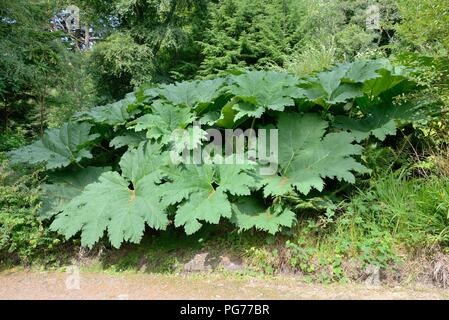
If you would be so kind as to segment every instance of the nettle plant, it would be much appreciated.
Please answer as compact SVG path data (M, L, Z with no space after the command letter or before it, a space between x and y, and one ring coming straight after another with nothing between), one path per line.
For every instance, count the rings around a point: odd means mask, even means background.
M170 223L183 228L187 234L193 234L206 223L217 224L226 218L242 231L253 228L274 234L285 228L292 227L296 219L297 207L289 201L293 198L306 201L342 184L354 184L357 174L366 174L370 171L361 163L362 143L368 139L384 140L387 135L395 135L398 124L408 122L418 113L417 108L399 97L415 88L404 68L392 66L387 60L373 60L341 65L312 77L299 79L289 74L270 71L253 71L214 79L145 86L115 103L94 108L88 112L76 114L71 121L60 128L47 130L41 140L10 153L11 163L44 164L48 172L48 182L43 187L45 194L41 214L44 219L52 219L51 229L62 234L67 238L80 234L82 246L93 247L106 233L112 245L118 249L124 241L139 243L147 226L156 230L165 230ZM194 151L210 142L204 129L213 128L222 131L228 129L269 128L278 130L276 173L267 176L260 174L261 161L257 157L246 163L227 164L222 162L190 163L172 161L173 152ZM198 134L194 134L194 123L199 123L202 127Z

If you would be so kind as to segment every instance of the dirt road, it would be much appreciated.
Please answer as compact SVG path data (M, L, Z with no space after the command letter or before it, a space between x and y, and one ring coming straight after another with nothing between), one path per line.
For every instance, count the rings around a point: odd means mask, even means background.
M273 278L228 276L212 274L208 275L183 275L115 274L80 272L79 277L75 269L67 272L4 271L0 273L0 299L449 299L449 290L431 288L405 287L396 288L378 287L367 287L363 285L345 284L324 285L308 284L301 282L296 278L280 277Z

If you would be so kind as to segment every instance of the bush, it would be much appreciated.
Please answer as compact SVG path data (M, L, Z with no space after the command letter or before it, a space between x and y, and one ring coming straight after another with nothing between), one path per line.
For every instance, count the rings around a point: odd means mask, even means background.
M14 183L10 183L11 173L4 170L4 166L0 166L0 262L15 262L28 263L40 254L53 248L60 243L60 239L50 232L47 229L38 218L37 211L40 205L39 198L38 179L36 173L24 176Z
M6 151L17 148L23 145L27 142L23 132L21 131L14 132L12 131L6 131L8 132L4 132L0 133L0 153Z

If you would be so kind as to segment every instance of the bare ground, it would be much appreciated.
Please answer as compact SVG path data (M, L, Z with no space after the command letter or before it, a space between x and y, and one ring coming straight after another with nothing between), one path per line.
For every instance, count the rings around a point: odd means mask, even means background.
M368 287L362 284L337 284L327 285L307 284L294 277L242 277L226 275L209 274L203 275L170 275L148 274L113 274L86 272L81 271L79 279L79 289L76 288L77 284L73 277L64 272L11 271L0 272L0 299L170 299L338 299L449 299L449 289L440 289L422 286L398 287Z

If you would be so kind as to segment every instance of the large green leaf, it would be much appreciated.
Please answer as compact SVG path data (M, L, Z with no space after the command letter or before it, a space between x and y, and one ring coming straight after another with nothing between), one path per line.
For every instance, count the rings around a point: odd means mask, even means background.
M80 113L75 115L75 119L79 121L92 121L113 126L124 125L131 117L137 113L134 109L132 112L130 106L136 102L136 97L133 95L127 95L124 99L110 104L93 108L87 112Z
M306 99L323 106L336 104L345 102L352 99L363 96L363 93L359 84L347 83L341 83L348 70L345 68L335 68L334 70L319 73L316 77L310 78L305 81L302 81L300 85L301 89L301 93Z
M356 61L346 65L340 66L341 69L346 70L343 76L345 82L362 83L373 79L380 78L379 70L392 67L388 60L382 59L378 59L380 60Z
M173 173L169 176L174 180L170 183L166 184L162 187L163 199L166 204L175 204L187 199L183 203L178 206L175 218L175 227L184 226L185 231L188 235L194 233L200 229L202 225L199 220L217 224L221 217L231 217L231 207L226 195L223 191L214 187L214 170L213 166L207 165L200 166L192 165L187 165L185 169L174 175Z
M101 175L98 182L88 185L82 193L69 202L51 225L51 229L62 233L67 239L81 231L81 242L83 246L92 247L107 231L111 244L118 249L123 241L136 243L140 242L145 228L145 224L154 229L165 229L168 223L167 215L158 195L158 188L157 183L161 177L159 167L165 163L164 156L158 153L159 147L151 144L142 144L138 149L129 151L120 164L122 171L122 175L116 172L107 172Z
M339 65L328 71L322 72L315 76L302 81L299 86L301 87L301 93L304 98L322 106L326 106L344 103L367 95L371 100L383 94L385 95L389 92L388 98L390 99L395 95L400 93L399 89L397 93L393 89L399 86L409 87L411 83L407 81L407 70L403 68L395 67L386 59L368 61L358 61L348 64Z
M349 131L357 142L360 142L365 139L372 135L381 141L385 140L387 135L396 135L396 127L395 120L387 117L379 112L374 113L376 114L371 114L366 117L361 119L357 119L341 116L336 117L336 126L342 129Z
M128 131L120 135L119 135L115 137L110 141L109 145L114 148L117 149L121 148L126 146L130 148L136 148L141 142L146 140L146 135L142 132Z
M45 163L47 169L52 169L65 167L73 163L79 162L85 158L93 158L89 146L91 142L95 140L100 135L96 134L90 134L91 125L87 123L66 123L60 128L46 130L41 140L27 146L11 151L9 155L12 163L21 163L36 164Z
M252 117L259 118L267 110L283 111L285 107L294 105L294 98L299 97L299 89L297 88L298 80L294 76L284 73L269 71L251 71L241 75L231 77L231 83L227 88L235 97L235 102L233 109L236 111L235 120L245 117Z
M353 136L358 143L372 135L381 141L385 140L387 135L395 135L396 133L398 121L407 123L416 120L420 120L425 118L425 114L420 113L419 106L410 105L409 103L402 103L404 104L388 105L382 104L384 105L375 104L364 110L364 115L361 117L355 117L351 118L344 116L337 116L335 119L335 126L341 129L349 131Z
M170 141L170 137L173 132L178 129L184 129L194 120L194 116L188 107L177 107L165 104L160 104L158 105L154 105L152 109L153 112L145 115L137 119L134 128L137 132L145 130L147 131L147 137L150 139L160 140L163 145Z
M222 78L218 78L213 80L193 81L188 81L165 85L161 85L159 90L157 90L161 96L165 97L165 99L174 105L186 106L190 108L194 108L203 103L209 104L220 95L222 86L226 80Z
M281 195L296 188L301 193L308 194L312 188L322 191L324 187L324 178L334 178L352 183L356 182L352 172L367 172L366 168L355 160L351 155L361 155L362 147L352 143L354 139L352 135L345 132L325 134L328 123L315 114L281 114L278 124L279 136L279 156L280 176L269 177L265 178L266 186L264 190L265 195Z
M186 165L184 169L178 169L172 170L167 174L172 181L161 186L160 189L163 196L163 203L167 205L179 203L176 213L175 220L175 227L183 226L187 234L191 234L199 230L202 225L200 221L204 221L209 223L218 224L222 217L231 218L232 214L231 205L228 194L235 195L250 195L250 188L256 186L256 180L247 172L253 169L251 165L213 164L211 165Z
M369 80L364 83L363 88L364 93L372 100L377 97L382 96L384 97L384 100L391 100L395 96L409 91L416 86L415 84L408 80L408 73L406 69L399 67L392 67L389 69L382 69L377 72L381 75L381 77Z
M53 173L49 176L49 180L53 183L47 183L42 186L43 195L41 198L42 202L42 206L40 209L39 214L42 219L48 219L61 212L65 205L75 197L79 195L84 189L88 185L98 180L99 176L103 173L110 170L110 167L89 167L80 170L75 169L65 170Z
M119 164L122 171L122 175L134 184L144 177L151 174L156 178L161 174L161 168L167 164L169 160L167 152L161 151L161 145L142 142L137 149L131 149L124 154Z
M283 227L291 227L296 220L296 216L293 212L278 205L273 206L268 208L259 201L253 197L245 197L240 199L236 204L233 204L233 216L232 220L240 230L248 230L253 228L264 231L274 235Z

